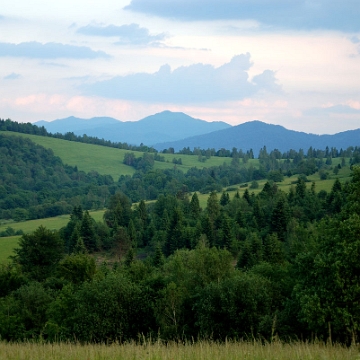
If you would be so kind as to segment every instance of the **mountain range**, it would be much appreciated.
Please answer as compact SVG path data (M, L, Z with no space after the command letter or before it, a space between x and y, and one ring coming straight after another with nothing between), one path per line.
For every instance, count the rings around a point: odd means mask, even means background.
M63 119L58 119L50 122L44 121L39 121L34 124L38 126L44 126L46 130L52 133L61 133L72 132L77 135L86 135L101 138L115 142L125 142L129 144L136 145L142 144L151 145L157 143L173 141L184 139L193 136L200 135L227 128L231 128L231 125L221 121L211 122L193 118L181 112L176 112L164 111L160 113L146 117L138 121L122 121L107 117L100 117L92 118L87 120L74 117L70 117Z
M213 148L217 150L223 148L230 150L235 147L244 151L252 149L256 156L262 146L266 146L269 151L277 149L283 152L292 149L297 150L302 149L306 150L310 147L324 150L326 146L346 149L350 146L360 146L360 129L342 132L332 135L318 135L289 130L279 125L267 124L256 120L235 126L220 121L216 122L207 122L203 120L193 118L183 113L165 111L134 122L127 121L123 122L112 118L104 117L93 118L88 120L71 117L50 122L42 121L36 122L35 125L43 126L50 132L54 133L58 132L62 133L73 132L77 135L83 135L94 136L116 142L125 142L129 144L139 145L141 143L151 146L158 150L173 148L177 151L187 147L191 149L196 147L203 149Z

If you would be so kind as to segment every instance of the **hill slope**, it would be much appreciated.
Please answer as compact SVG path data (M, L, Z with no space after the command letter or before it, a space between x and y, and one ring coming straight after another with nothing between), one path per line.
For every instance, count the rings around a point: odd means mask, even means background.
M161 150L167 148L172 147L177 151L187 147L193 148L197 147L202 149L213 148L217 150L221 148L230 149L234 147L244 150L248 150L253 149L256 157L261 147L265 146L270 151L276 148L283 152L291 149L298 150L301 148L306 150L311 146L318 149L325 149L326 146L346 149L348 146L360 146L360 129L347 131L332 135L318 135L290 130L278 125L267 124L260 121L249 122L207 134L192 137L178 141L160 143L153 145L156 149Z
M73 132L77 135L83 135L94 136L115 142L124 142L137 145L141 143L148 145L166 141L174 141L186 138L191 136L204 134L223 129L232 127L224 122L207 122L203 120L193 118L181 112L175 112L165 111L137 121L128 121L124 122L116 120L112 118L93 118L88 120L71 117L64 119L59 119L51 122L41 121L35 123L35 125L44 126L48 131L53 133L60 132L60 133Z

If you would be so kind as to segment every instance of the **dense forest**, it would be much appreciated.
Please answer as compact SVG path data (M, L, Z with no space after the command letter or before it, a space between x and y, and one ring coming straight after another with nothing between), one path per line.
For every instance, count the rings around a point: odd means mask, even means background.
M166 340L245 338L320 339L350 343L358 339L360 322L359 304L360 206L360 167L353 166L352 181L345 184L335 181L331 192L317 192L314 185L308 190L301 176L292 191L284 194L273 181L268 181L257 196L245 192L242 198L236 194L231 200L226 193L210 192L205 210L201 209L196 192L191 198L187 196L160 195L157 201L147 204L143 201L133 206L129 198L119 191L110 197L103 224L94 222L87 211L78 206L73 208L71 218L67 226L57 232L40 227L34 233L23 235L11 263L0 269L0 334L2 339L11 340L36 339L103 342L136 340L140 334ZM96 254L105 249L114 254L112 263L95 261Z
M248 164L255 154L234 149L217 154L232 158L230 164L207 168L195 167L185 173L177 169L182 153L176 155L173 168L166 170L154 169L154 162L163 160L161 154L143 149L140 157L129 151L122 160L136 169L135 175L113 179L95 172L85 173L65 164L49 150L17 136L5 136L0 133L0 218L22 220L72 213L68 225L56 232L40 226L35 232L23 235L10 262L0 267L0 338L10 341L37 339L52 341L106 342L136 340L142 335L165 340L206 339L220 340L245 338L272 339L331 340L349 344L360 339L360 264L360 158L359 148L290 151L285 152L260 150L257 167ZM351 181L343 183L335 179L331 191L317 191L315 183L307 187L307 176L318 172L323 179L349 165L352 170ZM241 197L238 192L230 198L224 187L249 182L253 185L260 179L267 180L256 196L247 185ZM1 129L31 133L42 130L27 124L19 124L0 120ZM277 184L287 176L298 175L289 192L283 192ZM105 208L104 221L96 222L90 217L88 209ZM193 149L200 163L215 155L211 150ZM205 209L200 206L198 192L209 193ZM341 158L335 167L331 164L336 156Z

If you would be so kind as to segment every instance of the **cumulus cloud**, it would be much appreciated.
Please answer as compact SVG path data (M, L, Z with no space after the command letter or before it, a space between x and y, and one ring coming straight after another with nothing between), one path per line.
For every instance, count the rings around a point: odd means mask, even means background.
M252 65L249 53L235 56L230 62L216 68L211 65L201 63L188 66L183 66L173 70L169 65L164 65L156 72L152 74L146 73L137 73L124 76L118 76L108 80L88 85L83 85L82 89L86 95L95 95L108 98L114 98L139 101L175 103L201 103L219 101L239 100L253 95L261 90L270 90L279 89L273 72L266 71L254 78L252 83L248 80L248 71Z
M271 70L266 70L261 74L257 75L253 78L252 82L256 84L258 87L268 91L275 92L281 92L282 88L278 83L277 85L277 80L275 76L275 72Z
M5 80L13 80L17 79L21 77L21 75L13 72L13 73L10 74L2 78Z
M303 112L304 115L311 116L317 116L335 114L341 114L345 115L354 114L360 114L360 110L346 105L338 104L340 105L335 105L333 106L320 108L318 107L309 109Z
M77 33L93 36L112 37L118 37L120 40L115 44L126 44L145 45L158 42L163 40L167 37L165 33L161 33L156 35L150 35L149 29L140 26L137 24L133 23L119 26L112 25L104 26L99 26L89 25L82 27L77 30Z
M38 42L32 41L34 42L25 42L17 44L0 42L0 56L3 57L7 56L12 57L21 57L34 58L49 59L62 58L83 59L106 58L110 56L102 51L93 51L91 48L83 46L77 46L51 42L43 44Z
M319 0L315 1L303 0L225 0L221 1L215 0L210 0L206 1L200 0L133 0L124 9L167 18L175 18L188 21L201 20L233 19L244 20L254 20L269 26L303 30L312 29L331 29L345 31L356 31L360 30L360 7L357 0L347 0L339 1Z

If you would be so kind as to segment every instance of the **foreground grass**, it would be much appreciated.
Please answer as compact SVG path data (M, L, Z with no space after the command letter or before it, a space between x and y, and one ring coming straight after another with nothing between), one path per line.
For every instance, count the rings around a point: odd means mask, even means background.
M223 360L243 359L248 360L273 360L296 359L307 360L320 359L345 360L359 359L359 349L355 346L348 348L338 345L334 345L299 343L284 344L279 342L265 344L249 342L230 342L226 343L204 342L198 342L194 344L171 344L165 345L160 343L139 345L133 343L120 345L116 344L110 345L91 345L68 344L63 343L55 344L19 343L14 344L0 343L0 358L6 360L24 359L28 360L43 359L65 360L85 359L89 360L114 359L135 359L139 360L143 359L154 360L163 359L206 360L210 359Z

